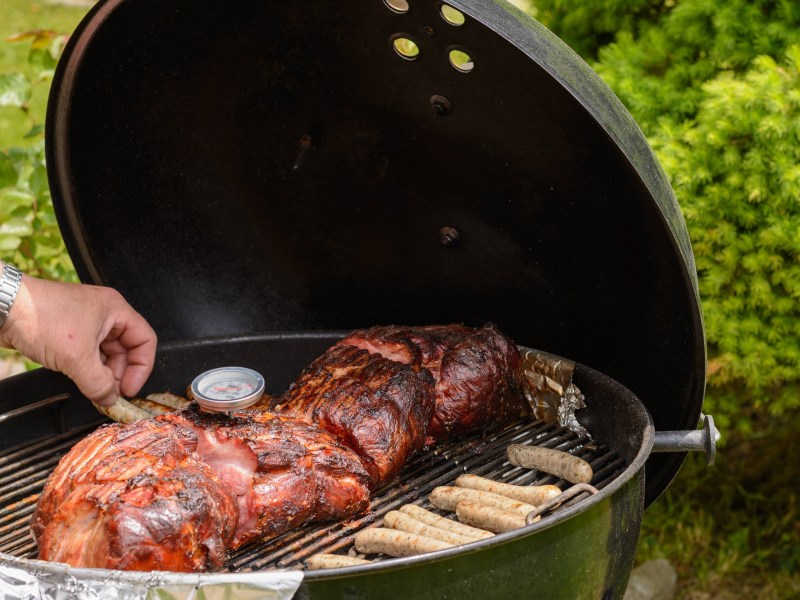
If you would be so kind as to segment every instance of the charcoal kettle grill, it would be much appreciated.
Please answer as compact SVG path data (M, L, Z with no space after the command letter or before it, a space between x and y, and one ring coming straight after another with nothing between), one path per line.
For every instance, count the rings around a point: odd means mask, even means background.
M463 439L413 460L395 485L378 493L369 514L354 522L308 528L232 554L224 584L246 583L263 571L298 568L311 552L346 550L356 529L375 523L397 503L416 500L466 470L524 484L551 480L516 470L502 458L505 445L522 441L568 449L592 461L599 493L565 507L539 523L476 543L426 555L303 574L297 598L374 598L508 597L517 593L570 598L621 598L632 564L643 511L675 477L687 449L713 448L713 429L697 433L705 384L705 344L694 263L684 222L667 180L630 114L584 62L544 27L505 2L413 0L307 1L101 0L80 24L64 52L53 83L47 118L47 169L61 231L82 281L116 287L160 335L156 367L143 392L182 391L198 373L231 363L254 368L265 375L267 391L279 394L316 355L353 328L379 324L494 323L520 345L539 348L577 361L574 379L588 400L579 417L597 443L556 425L526 419L502 432ZM6 500L0 508L0 563L43 583L68 573L73 582L102 580L119 593L153 583L152 575L71 569L40 563L25 524L45 477L68 448L98 425L99 416L66 377L42 369L0 382L0 485ZM196 589L204 580L169 573L157 575L159 584Z

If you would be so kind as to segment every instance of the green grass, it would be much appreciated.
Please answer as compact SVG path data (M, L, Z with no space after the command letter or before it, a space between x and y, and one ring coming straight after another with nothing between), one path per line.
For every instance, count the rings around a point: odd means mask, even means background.
M0 0L0 73L17 72L31 75L35 72L28 63L29 41L12 42L6 41L13 35L38 29L50 29L60 34L70 34L89 9L85 6L70 6L25 0ZM23 136L36 123L43 123L50 82L42 82L34 87L27 118L20 118L20 109L11 107L0 107L0 149L24 144Z
M706 468L703 455L691 455L666 493L646 511L637 556L639 562L655 558L667 558L678 570L679 599L691 600L720 599L786 600L800 597L800 511L798 505L800 489L797 479L797 466L800 462L800 412L779 419L753 415L753 432L748 436L733 436L719 449L715 466Z

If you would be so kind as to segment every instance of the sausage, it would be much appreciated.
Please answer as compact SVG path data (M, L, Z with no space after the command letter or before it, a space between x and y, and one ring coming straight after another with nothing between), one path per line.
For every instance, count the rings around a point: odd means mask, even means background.
M147 412L151 416L155 416L167 413L174 412L174 409L148 399L136 398L130 400L131 404Z
M386 528L368 528L358 533L355 538L354 546L359 553L372 554L381 553L396 557L402 557L451 548L453 544L425 536Z
M151 401L176 410L180 410L188 407L192 403L185 398L167 392L162 393L153 393L148 395L146 399Z
M318 553L308 557L305 561L306 567L310 570L330 568L337 568L362 565L371 563L371 561L346 555Z
M573 483L589 483L594 475L589 463L580 458L565 452L536 446L513 444L507 448L507 458L512 465L530 469L537 469L555 475Z
M526 486L514 485L498 482L485 478L473 475L466 474L458 477L455 482L455 486L485 491L494 493L537 506L542 504L561 493L561 489L554 485L532 486Z
M493 537L494 533L463 524L448 518L442 517L434 513L412 504L408 504L400 507L400 512L404 513L423 523L448 531L477 540Z
M94 403L95 408L102 414L119 423L132 423L141 419L151 418L151 415L146 411L134 405L119 396L116 402L113 406L104 406Z
M408 515L398 511L391 511L384 516L384 525L391 528L437 539L456 545L466 544L476 540L474 538L465 536L425 524Z
M499 533L517 529L526 525L525 517L491 506L468 500L462 500L456 506L456 513L460 521L478 527Z
M438 508L455 512L456 505L463 500L469 500L504 510L524 517L536 508L533 505L490 492L458 487L440 486L431 491L430 500L433 505Z

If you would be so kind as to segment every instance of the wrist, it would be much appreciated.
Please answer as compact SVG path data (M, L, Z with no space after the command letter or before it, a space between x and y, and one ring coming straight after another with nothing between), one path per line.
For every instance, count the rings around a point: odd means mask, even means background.
M3 261L2 266L2 272L0 272L0 330L4 326L16 301L22 281L22 274L16 267Z
M27 294L26 285L27 279L16 267L5 262L1 262L2 270L0 274L0 342L7 347L14 347L12 331L16 328L14 322L18 320L20 313L24 311L22 305L26 304Z

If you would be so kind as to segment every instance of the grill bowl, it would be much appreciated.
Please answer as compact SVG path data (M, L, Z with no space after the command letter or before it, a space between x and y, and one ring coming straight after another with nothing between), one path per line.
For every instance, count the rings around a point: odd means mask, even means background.
M653 422L641 402L630 391L605 375L579 364L573 379L586 396L587 408L578 412L581 422L621 465L610 476L602 477L599 494L581 498L533 525L464 546L410 558L380 560L365 566L306 572L297 598L440 598L451 594L466 597L508 598L511 594L535 592L543 596L579 598L618 597L623 593L633 562L644 503L644 465L653 443ZM265 335L164 344L159 350L157 364L145 392L171 391L179 393L193 374L230 361L254 367L266 375L268 392L280 393L306 363L342 336L342 332L316 332L303 334ZM19 415L0 420L0 460L35 438L51 439L71 431L91 431L99 420L87 400L60 374L39 370L0 381L1 413ZM555 438L568 449L579 448L587 440L551 425L522 422L502 433L483 434L479 451L474 451L476 440L461 440L445 447L443 452L457 455L470 472L482 473L483 466L509 442ZM378 492L373 500L384 514L393 500L421 501L432 486L450 483L465 470L461 462L450 461L445 470L431 474L431 482L408 488L404 481L410 471L425 473L427 462L438 468L437 455L417 457L401 474L400 483ZM260 574L247 573L254 565L298 567L300 558L286 559L286 555L296 554L295 537L276 541L289 549L277 553L274 544L246 548L230 558L229 567L243 569L235 574L242 582ZM134 588L148 582L149 574L68 568L67 574L88 585L111 577L117 586ZM21 551L14 556L0 552L0 563L21 568L44 580L64 578L63 567L26 558ZM326 524L305 529L307 535L332 532L330 546L346 550L355 530L342 532L346 525ZM519 478L519 471L501 461L492 469L498 479ZM158 585L178 585L186 582L186 574L159 573ZM482 444L491 448L495 437L502 437L493 456ZM267 552L284 559L264 560ZM380 514L364 520L366 526ZM23 525L19 535L28 534Z

